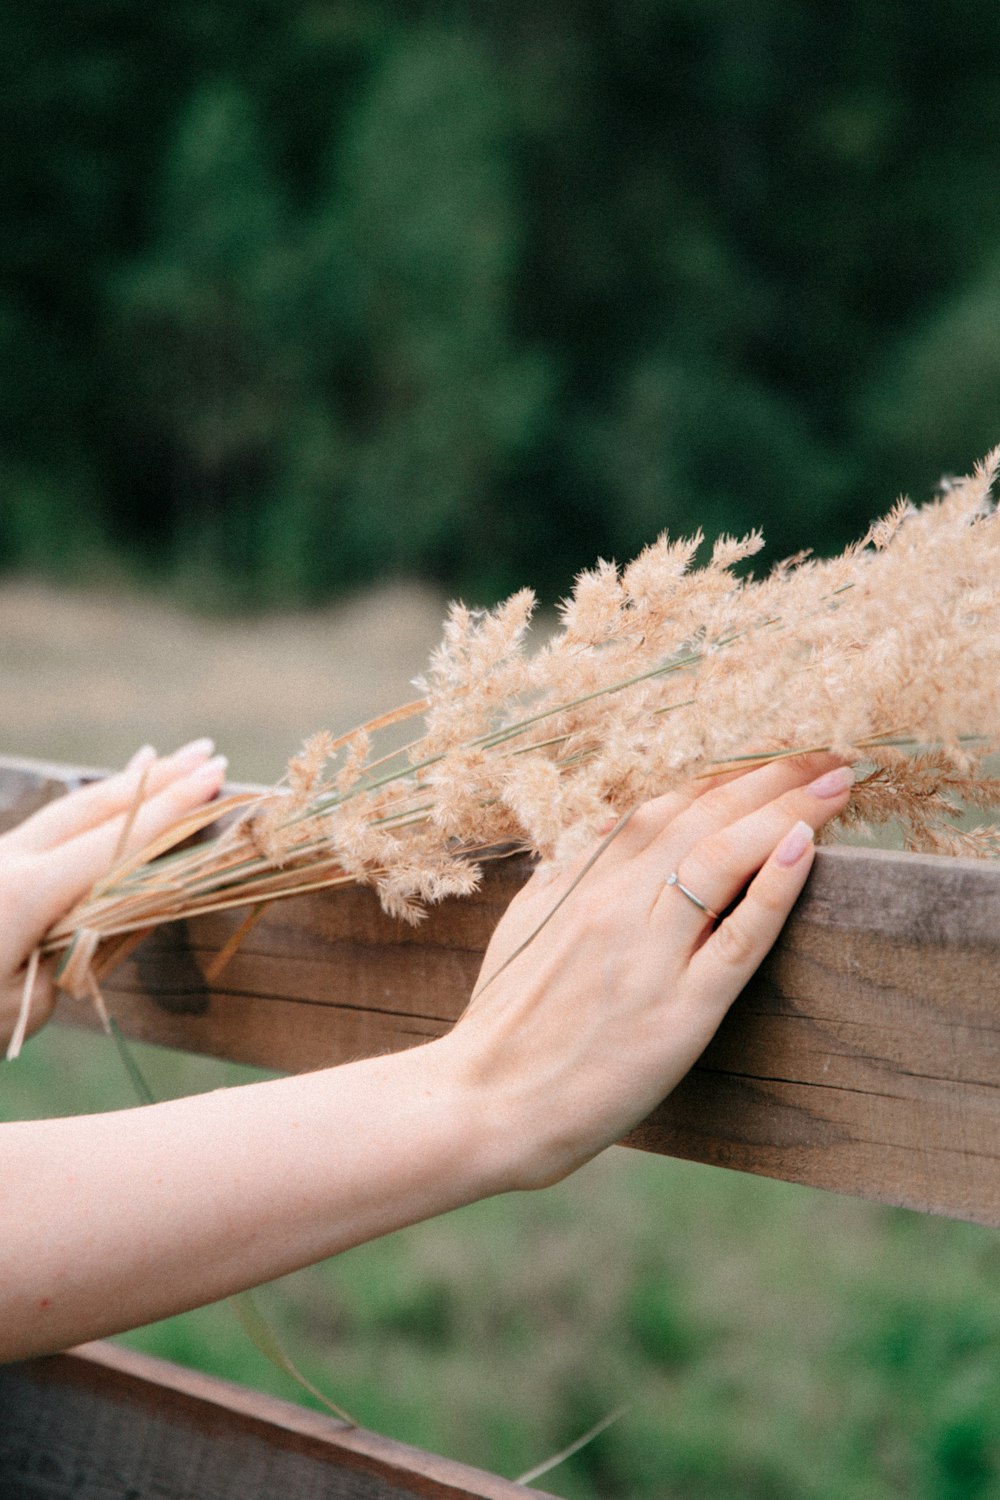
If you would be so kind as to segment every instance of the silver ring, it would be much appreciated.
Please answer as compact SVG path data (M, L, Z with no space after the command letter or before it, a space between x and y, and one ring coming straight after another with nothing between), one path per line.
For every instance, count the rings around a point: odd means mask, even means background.
M694 905L713 921L719 920L720 914L710 908L691 890L680 882L677 872L673 870L666 878L665 883L668 887L673 885Z

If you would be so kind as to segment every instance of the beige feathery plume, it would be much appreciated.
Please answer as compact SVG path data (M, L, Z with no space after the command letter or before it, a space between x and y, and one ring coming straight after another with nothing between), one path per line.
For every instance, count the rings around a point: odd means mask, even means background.
M703 566L695 565L702 538L658 538L624 569L604 560L580 576L560 611L562 628L535 650L528 649L534 596L524 589L490 612L454 604L420 690L425 696L338 740L320 733L290 763L285 779L218 838L164 858L169 838L144 863L131 859L49 934L47 950L64 949L81 929L107 938L180 917L358 880L376 888L386 909L412 922L429 902L474 887L482 858L510 845L564 859L636 804L687 779L808 749L830 748L859 767L859 782L840 824L847 831L893 822L909 848L983 855L1000 853L995 827L969 828L966 812L1000 805L1000 782L982 771L984 755L1000 746L1000 519L992 495L998 452L922 509L902 501L838 558L790 558L759 581L733 571L761 548L761 534L719 538ZM379 731L422 712L425 728L402 750L378 753Z

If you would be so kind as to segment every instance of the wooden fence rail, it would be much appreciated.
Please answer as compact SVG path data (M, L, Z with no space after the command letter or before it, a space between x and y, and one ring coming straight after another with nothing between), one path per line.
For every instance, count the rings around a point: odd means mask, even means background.
M772 956L738 1001L699 1065L626 1144L1000 1227L1000 867L989 863L852 848L820 849L810 881ZM495 921L528 872L524 861L491 867L478 896L444 904L417 931L388 920L370 892L348 889L274 904L215 983L205 980L208 965L240 920L239 913L210 917L160 930L106 984L108 1004L127 1036L284 1070L308 1068L416 1043L444 1032L461 1012ZM13 823L84 774L71 769L0 759L0 828ZM408 1489L396 1471L380 1471L378 1487L355 1487L315 1490L333 1496L506 1495L513 1488L498 1480L433 1476L434 1459L422 1457L424 1468ZM97 1370L94 1354L28 1365L14 1380L20 1394L41 1380L72 1406ZM197 1400L215 1402L213 1421L225 1426L232 1397L201 1383ZM59 1018L72 1024L93 1025L89 1006L63 1001ZM114 1389L157 1375L117 1364ZM0 1491L21 1497L70 1493L40 1486ZM315 1491L287 1487L289 1500ZM0 1401L12 1399L9 1374ZM257 1495L245 1486L223 1494Z
M542 1492L335 1421L325 1416L123 1348L101 1342L65 1354L0 1369L0 1495L5 1500L417 1500L552 1500Z
M1000 864L843 847L820 849L810 882L773 955L738 1001L715 1041L685 1083L628 1139L632 1146L1000 1226ZM371 892L349 889L275 903L213 985L203 975L242 914L213 916L159 930L107 982L106 996L125 1033L132 1037L292 1072L419 1042L443 1033L461 1014L490 932L528 870L522 861L493 866L477 896L447 902L416 930L385 918ZM0 762L0 828L26 814L80 773L9 760ZM61 1019L92 1026L89 1005L63 1001Z

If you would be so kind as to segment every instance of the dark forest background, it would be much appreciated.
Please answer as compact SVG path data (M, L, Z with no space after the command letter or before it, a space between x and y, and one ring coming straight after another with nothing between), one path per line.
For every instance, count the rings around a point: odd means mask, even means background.
M1000 8L983 0L815 0L809 5L688 0L415 5L377 0L170 0L20 0L6 8L0 91L0 567L81 574L112 562L208 602L272 604L316 601L381 574L418 574L483 600L530 581L551 598L598 555L630 555L659 531L765 528L774 554L842 545L904 489L921 498L1000 439Z

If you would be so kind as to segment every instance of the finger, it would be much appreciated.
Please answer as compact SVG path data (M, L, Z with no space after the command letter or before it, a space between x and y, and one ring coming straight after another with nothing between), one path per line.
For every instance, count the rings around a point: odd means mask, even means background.
M597 840L564 866L544 863L536 872L536 882L557 889L571 887L588 871L597 856L601 855L601 872L605 873L640 854L657 838L702 794L705 788L693 781L687 781L682 786L650 799L616 819L613 815L599 831Z
M172 781L157 795L142 805L133 821L125 850L118 849L128 814L124 813L87 830L57 848L35 856L39 877L39 931L44 932L61 916L86 895L119 855L143 848L185 814L215 796L222 787L227 761L218 755L187 774Z
M693 956L688 967L688 992L694 1003L708 1011L725 1010L750 979L775 942L802 889L814 860L813 828L803 820L794 824L751 882L741 902L724 919Z
M22 983L14 986L4 995L0 995L0 1048L10 1060L17 1057L24 1040L38 1030L48 1019L54 1007L56 995L54 980L55 963L52 959L40 962L29 980L30 969L21 971ZM30 982L30 992L26 987Z
M620 846L623 854L634 855L649 845L700 799L735 781L744 779L760 768L754 767L747 769L735 769L722 772L716 776L707 776L689 780L667 793L649 800L634 811L629 821L629 836Z
M697 840L739 820L787 794L815 784L828 774L843 769L842 762L832 755L823 753L784 758L735 776L720 785L715 785L695 799L671 827L670 837L689 847ZM854 781L852 774L845 784Z
M12 845L25 852L50 849L130 810L139 794L151 796L208 762L214 748L212 740L203 738L182 747L169 756L159 758L150 746L138 751L122 771L60 797L41 809L8 835Z
M649 800L617 821L612 817L600 831L599 839L564 866L546 863L537 869L533 884L534 891L545 887L550 894L573 886L594 862L595 853L601 850L600 871L606 873L643 852L666 834L680 828L687 843L738 817L841 764L837 758L825 752L810 752L804 755L788 756L748 770L739 769L723 771L719 776L688 781L667 793Z
M706 924L733 902L795 822L801 821L816 831L843 809L849 798L853 775L849 768L838 767L813 780L808 786L791 791L757 810L703 838L687 850L674 871L665 872L657 898L657 908L681 902L686 926L693 937L701 936ZM709 911L699 910L698 901Z
M631 815L625 836L618 847L622 857L631 857L649 847L667 833L673 842L674 832L680 832L683 843L691 844L698 838L754 810L788 790L801 785L841 763L831 755L822 752L799 756L788 756L748 770L730 770L713 777L691 781L664 796L651 799Z

